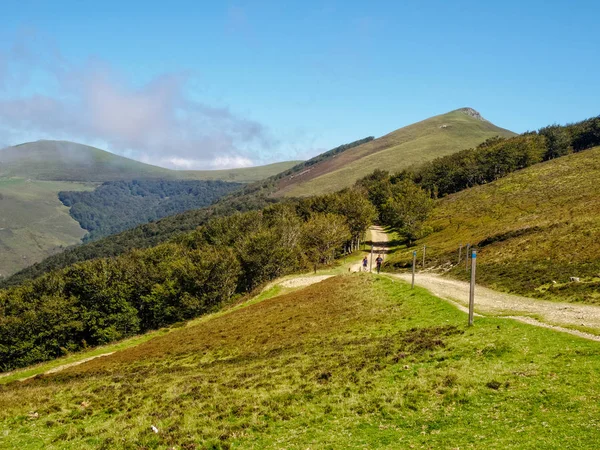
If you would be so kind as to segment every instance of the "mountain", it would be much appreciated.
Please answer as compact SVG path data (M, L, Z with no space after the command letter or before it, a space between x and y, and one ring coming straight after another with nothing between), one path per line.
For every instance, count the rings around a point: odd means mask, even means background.
M56 181L94 182L146 179L221 180L225 181L248 182L258 181L281 172L295 165L299 161L290 161L255 167L221 170L201 170L179 171L146 164L89 146L67 141L54 141L42 140L6 148L0 151L0 177L17 177L35 180Z
M450 275L463 279L468 277L464 257L466 243L478 249L478 282L502 290L532 297L566 300L596 304L600 303L600 180L600 146L528 167L491 183L478 186L447 196L440 200L426 226L434 232L417 242L417 249L427 245L426 253L429 267L452 267ZM399 267L409 266L413 247L403 252L396 252L389 262ZM459 247L462 243L462 264L456 265ZM570 282L570 277L577 277L581 282Z
M238 185L225 186L217 181L248 183L268 177L296 165L298 161L283 162L263 166L229 170L185 171L175 171L142 163L92 147L65 141L37 141L0 150L0 279L62 251L66 247L80 243L86 232L77 222L58 198L59 191L93 191L101 182L113 182L143 180L147 183L159 183L165 179L171 183L185 180L195 186L181 186L181 191L188 190L194 194L184 201L178 200L178 205L174 205L175 198L162 199L159 212L149 207L143 215L134 215L121 224L113 223L115 231L126 225L132 226L153 217L157 217L212 203L216 198L230 191ZM93 210L85 211L85 223L78 217L79 221L90 231L89 223L100 221L100 214ZM138 211L144 208L142 203L149 198L139 191L136 196L128 199L134 201ZM123 198L115 205L115 196L103 198L103 207L119 206L123 211ZM131 215L135 208L129 208L127 212ZM201 199L196 193L203 192Z
M278 189L277 196L304 196L335 191L351 185L357 180L379 169L395 172L412 166L416 166L440 156L444 156L464 149L476 146L489 138L497 136L504 137L515 136L513 132L499 127L484 119L478 112L471 108L462 108L399 129L377 139L369 140L361 145L355 146L309 166L304 170L292 173L278 181Z

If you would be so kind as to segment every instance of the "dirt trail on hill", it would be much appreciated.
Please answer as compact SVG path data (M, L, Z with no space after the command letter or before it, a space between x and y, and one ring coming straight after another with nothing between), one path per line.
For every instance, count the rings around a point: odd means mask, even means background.
M387 250L388 236L385 232L382 227L378 226L373 226L370 228L371 236L371 240L373 243L373 262L372 260L373 267L373 271L377 270L375 260L380 253L385 262L385 254ZM360 272L362 268L362 262L351 265L351 272ZM367 269L371 268L371 253L367 254L368 262Z
M477 285L475 291L475 309L480 313L509 318L522 321L534 325L554 329L590 339L600 341L600 337L592 334L564 328L561 326L580 326L600 329L600 307L575 304L554 302L528 298L499 292ZM451 301L463 311L468 304L469 290L469 283L455 280L429 273L417 273L415 277L415 284L425 288L436 296ZM411 274L390 274L409 283L411 279ZM535 318L523 316L535 316Z

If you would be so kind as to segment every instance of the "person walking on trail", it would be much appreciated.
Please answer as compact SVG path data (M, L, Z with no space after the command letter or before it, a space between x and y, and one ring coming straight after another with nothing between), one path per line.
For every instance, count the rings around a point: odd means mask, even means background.
M362 267L363 271L367 271L368 262L368 258L366 255L362 261Z
M380 253L376 259L376 264L377 272L379 275L381 268L381 264L382 266L383 259Z

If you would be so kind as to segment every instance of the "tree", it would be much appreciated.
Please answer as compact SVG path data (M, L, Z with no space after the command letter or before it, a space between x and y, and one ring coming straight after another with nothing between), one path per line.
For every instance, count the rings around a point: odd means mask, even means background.
M430 197L429 193L418 186L411 180L405 179L400 182L392 186L392 195L383 206L382 211L382 218L386 224L391 226L406 237L410 242L419 237L423 223L426 219L433 206L434 202Z
M345 217L350 231L352 240L356 241L361 238L368 228L377 217L377 210L369 200L364 189L353 188L355 189L347 189L340 192L335 195L335 205L332 211Z
M539 134L545 137L547 150L544 156L544 160L548 160L567 155L572 152L571 145L571 139L565 128L557 125L550 125L539 130Z
M333 256L333 252L350 239L351 235L347 224L344 218L338 215L329 213L325 214L321 213L316 213L303 225L301 241L304 253L316 271L319 264L329 261Z

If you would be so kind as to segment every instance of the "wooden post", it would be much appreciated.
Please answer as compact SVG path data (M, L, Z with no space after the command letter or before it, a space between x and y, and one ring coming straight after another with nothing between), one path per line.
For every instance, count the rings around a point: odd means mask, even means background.
M426 251L426 247L427 246L423 245L423 249L422 262L422 266L424 270L425 267L425 261Z
M414 289L415 277L416 260L417 252L415 251L413 251L413 255L412 272L412 280L411 289Z
M473 325L474 307L475 288L476 268L476 250L473 250L471 256L471 278L470 283L469 306L469 314L468 325L471 326Z
M459 246L458 260L457 264L460 264L461 260L462 252L462 243L460 243Z
M468 270L469 258L470 244L467 244L466 251L466 261L465 270Z
M373 243L371 247L370 262L370 270L368 271L372 272L373 256Z

